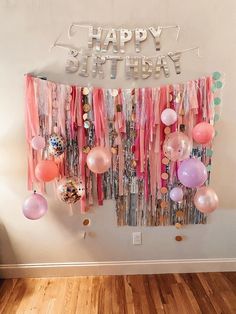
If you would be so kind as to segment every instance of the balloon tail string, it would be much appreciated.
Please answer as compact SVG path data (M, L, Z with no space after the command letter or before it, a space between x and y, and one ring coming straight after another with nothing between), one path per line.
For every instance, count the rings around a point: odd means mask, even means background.
M73 216L74 214L73 208L71 204L69 206L69 216Z

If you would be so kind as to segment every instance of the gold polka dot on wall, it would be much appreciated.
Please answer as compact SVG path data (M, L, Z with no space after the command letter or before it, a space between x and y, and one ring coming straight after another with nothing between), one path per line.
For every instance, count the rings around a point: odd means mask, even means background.
M162 194L166 194L168 191L169 190L165 187L162 187L160 190L160 191Z
M89 226L90 224L90 219L86 218L83 220L83 226Z
M168 202L164 200L162 200L160 204L161 208L164 209L168 207Z
M91 110L91 106L88 104L84 104L83 107L83 111L86 113L90 111Z
M117 89L113 89L112 92L112 96L115 97L118 95L118 90Z
M88 154L90 150L90 147L88 146L84 146L82 150L84 154L85 153Z
M183 237L179 235L175 237L175 240L179 242L183 240Z
M117 104L116 106L117 112L122 112L122 105L121 104Z
M184 215L183 211L178 210L176 213L176 216L180 218L184 216Z
M169 161L170 160L166 157L165 156L162 160L162 164L167 165L168 165Z
M83 90L83 95L88 95L89 93L89 89L86 87L84 87Z
M111 150L112 154L117 154L117 148L115 147L111 147Z
M83 116L83 120L87 120L88 118L88 113L84 113Z
M169 176L168 175L167 173L163 173L162 172L161 177L163 180L167 180Z
M180 223L176 223L175 226L177 229L181 229L182 228L182 224Z
M169 133L170 135L171 131L170 127L165 127L164 132L167 136Z

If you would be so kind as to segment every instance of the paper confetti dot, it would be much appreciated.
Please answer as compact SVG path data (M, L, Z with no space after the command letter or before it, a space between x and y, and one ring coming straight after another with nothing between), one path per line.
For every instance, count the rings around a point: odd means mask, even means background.
M215 114L214 118L214 122L215 122L219 121L219 117L220 118L218 114Z
M207 171L210 172L212 168L211 165L208 165L207 167Z
M216 83L216 87L219 89L222 88L223 84L221 81L217 81Z
M220 105L221 101L222 100L218 97L214 98L214 104L216 105Z
M217 88L216 85L217 84L213 84L211 89L213 93L215 92Z
M220 79L221 75L219 72L214 72L213 75L213 79L216 80Z
M212 157L213 153L213 150L209 149L207 149L206 154L208 157Z
M178 241L178 242L183 240L183 237L178 235L178 236L175 237L175 240Z

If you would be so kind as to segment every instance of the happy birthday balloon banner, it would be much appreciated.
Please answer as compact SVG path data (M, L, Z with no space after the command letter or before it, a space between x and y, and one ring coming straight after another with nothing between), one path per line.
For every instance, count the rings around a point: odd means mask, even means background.
M67 73L76 73L83 77L88 77L91 73L93 78L99 77L101 79L105 78L104 67L108 60L110 64L110 78L114 80L117 76L118 64L125 59L125 71L127 79L146 79L152 76L157 79L161 76L162 70L166 78L170 76L170 68L168 60L173 64L176 74L180 74L181 72L180 61L183 53L193 50L198 50L199 54L199 47L195 47L173 52L169 52L166 54L149 56L131 55L122 56L125 52L125 44L134 38L135 48L135 52L140 53L141 51L141 43L145 41L150 33L154 41L156 51L160 51L160 39L163 29L173 28L177 29L177 40L180 29L178 25L153 27L129 29L103 29L102 27L96 27L89 25L82 25L73 23L69 29L69 39L73 36L72 30L76 27L84 27L88 28L88 45L87 49L73 47L66 44L60 43L56 40L52 47L58 47L67 49L69 52L65 68ZM106 53L111 45L112 49L112 55ZM106 37L102 34L106 31Z
M112 46L114 54L118 52L125 53L125 44L129 42L134 38L135 46L135 50L137 53L141 52L141 43L145 41L150 34L153 39L155 48L156 51L160 51L160 40L163 30L168 29L174 28L177 32L176 36L176 40L178 40L180 29L180 25L160 26L156 27L152 26L145 28L136 28L132 29L122 28L113 28L95 27L91 25L72 23L69 28L68 33L70 39L73 35L73 30L76 28L88 28L88 48L94 48L98 51L107 52L110 44ZM106 33L105 38L104 35L105 31Z
M111 199L115 200L118 225L133 225L157 226L174 225L179 228L184 224L197 224L206 222L205 214L216 209L218 202L217 194L208 186L210 177L212 158L212 142L215 135L214 124L219 118L221 100L222 76L218 73L182 84L168 85L155 88L107 89L64 85L26 75L26 136L28 147L28 189L38 191L28 198L24 204L24 215L30 219L38 219L47 212L47 205L39 192L44 193L47 182L53 182L59 200L76 210L77 206L83 212L89 211L92 206L103 205L104 200Z

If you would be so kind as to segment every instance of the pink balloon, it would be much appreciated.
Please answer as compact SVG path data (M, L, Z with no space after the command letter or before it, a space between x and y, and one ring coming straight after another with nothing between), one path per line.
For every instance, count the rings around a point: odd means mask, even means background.
M42 160L36 165L35 170L35 175L38 180L43 182L47 182L51 181L57 177L59 173L59 171L56 163L52 160Z
M36 220L41 218L41 217L45 215L48 209L47 201L41 194L35 193L34 193L25 200L23 204L23 213L25 217L32 220Z
M45 141L44 137L40 136L36 136L34 137L33 137L31 141L31 147L32 145L33 149L38 150L40 150L44 148L45 146Z
M175 133L170 133L166 138L163 144L163 151L166 157L171 160L174 161L181 161L185 159L189 158L192 149L192 145L190 140L187 135L186 135L182 132L173 132Z
M163 123L168 126L174 124L177 120L177 114L173 109L167 108L168 109L164 109L161 114L161 119L162 123Z
M172 200L176 202L181 202L183 199L184 194L182 188L178 187L173 187L175 188L172 188L170 192L170 196L171 200Z
M205 213L210 213L214 211L218 206L219 204L219 200L217 195L213 189L205 186L198 189L194 197L194 203L196 207L200 212Z
M87 156L87 165L90 170L94 173L100 174L106 172L110 168L111 164L111 153L109 149L104 147L98 146L91 149Z
M180 182L185 186L190 188L194 188L199 187L204 184L204 183L207 179L207 170L204 164L199 160L194 158L190 158L183 161L180 165L178 169L178 177Z
M202 123L198 123L193 129L192 132L192 136L195 142L201 144L207 144L213 140L215 133L214 127L210 124L206 122L200 122Z

